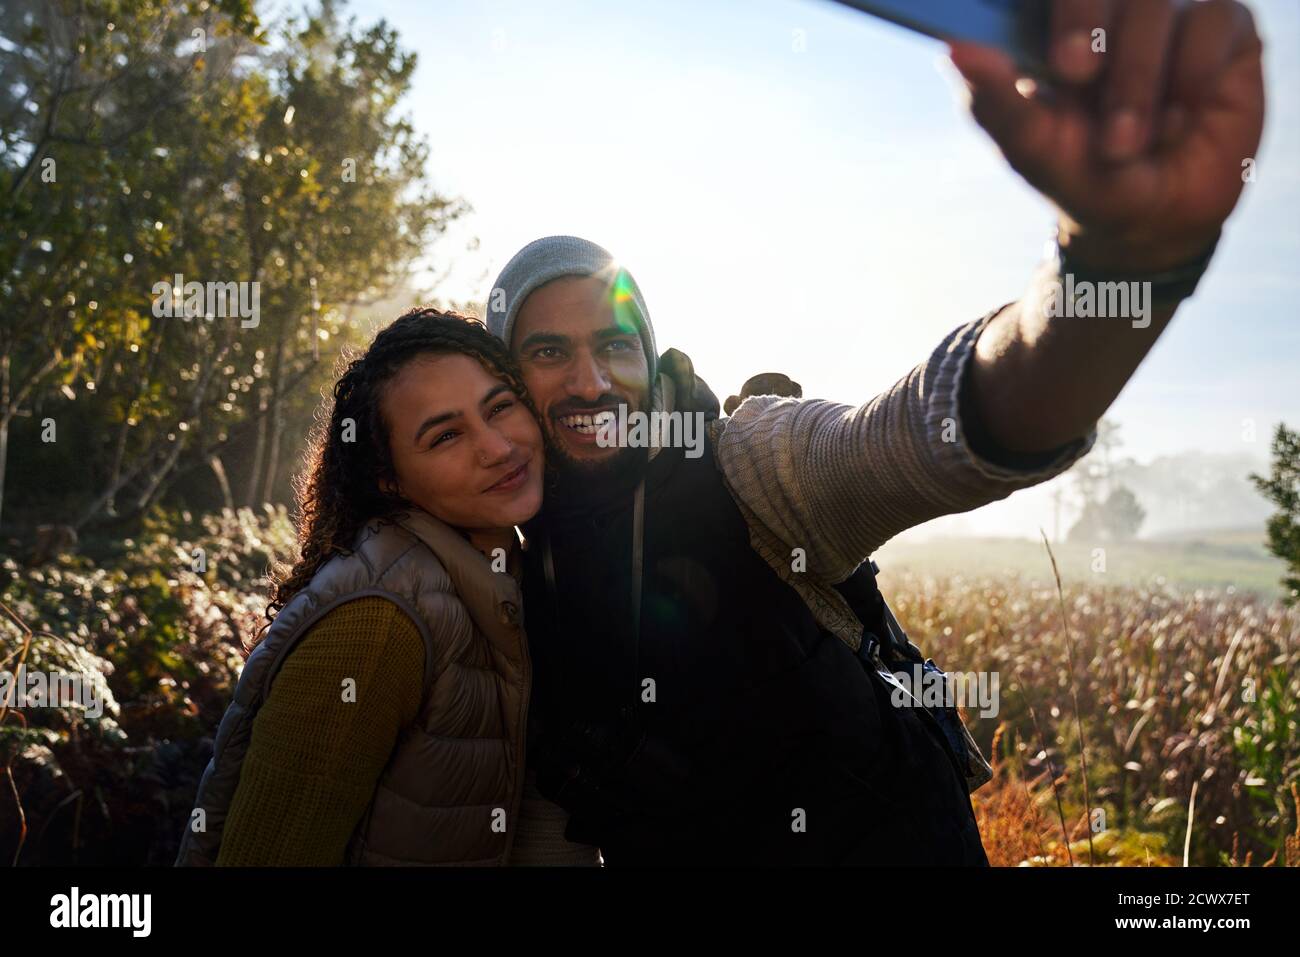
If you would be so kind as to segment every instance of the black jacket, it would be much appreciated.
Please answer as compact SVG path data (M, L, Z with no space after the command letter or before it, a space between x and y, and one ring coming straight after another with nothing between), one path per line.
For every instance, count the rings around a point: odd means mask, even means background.
M722 480L709 443L702 458L688 459L682 449L664 449L642 471L578 492L550 491L543 514L527 527L524 591L527 630L534 666L529 752L543 793L570 811L569 839L599 845L608 864L987 864L963 780L941 732L920 713L891 706L885 682L863 666L842 641L820 628L802 599L750 548L747 524ZM632 624L632 496L640 473L645 475L644 571L638 635ZM553 556L554 588L547 587L546 542Z

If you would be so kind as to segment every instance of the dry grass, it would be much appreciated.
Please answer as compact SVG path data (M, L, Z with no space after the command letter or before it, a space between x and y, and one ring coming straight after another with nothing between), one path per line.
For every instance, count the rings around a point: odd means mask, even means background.
M882 576L882 586L912 639L947 671L996 671L1000 679L1000 710L995 718L968 717L972 732L996 766L997 777L973 796L990 859L999 865L1182 864L1185 842L1191 865L1296 861L1300 839L1293 786L1300 778L1300 611L1250 595L1071 585L1058 592L1056 582L1007 578L937 578L896 571ZM1087 742L1087 795L1082 777L1080 738ZM1089 805L1105 817L1090 829ZM1188 827L1194 786L1195 810Z

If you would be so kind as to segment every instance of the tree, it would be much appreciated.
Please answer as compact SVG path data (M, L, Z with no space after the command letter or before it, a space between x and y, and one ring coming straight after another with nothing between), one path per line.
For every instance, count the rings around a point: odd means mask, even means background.
M341 19L332 0L283 23L273 43L264 42L251 0L50 3L18 0L0 31L0 151L0 389L0 482L7 446L12 448L11 501L0 517L31 524L52 519L77 526L130 525L156 503L253 504L286 496L297 458L287 444L306 433L337 356L366 336L355 313L407 284L414 265L465 206L432 190L427 178L428 142L400 112L417 60L385 22L363 29ZM259 320L158 316L152 289L178 273L188 280L259 289ZM39 424L51 418L57 426L57 442L44 441ZM58 170L48 181L41 175L48 159Z
M172 239L161 226L178 195L162 191L158 169L167 165L165 139L176 111L186 112L205 79L205 58L187 51L197 32L218 45L252 40L259 29L249 0L220 0L214 3L37 2L14 0L0 25L6 53L0 62L0 261L6 264L0 275L0 505L3 509L11 428L19 416L36 417L36 409L56 394L75 400L77 384L92 392L101 384L105 360L140 335L137 291L153 255L167 255Z
M1136 537L1145 517L1146 513L1131 490L1125 486L1117 486L1107 498L1104 508L1104 523L1112 540L1117 541L1131 540Z
M1286 563L1287 570L1282 580L1287 592L1285 600L1289 605L1300 601L1300 432L1289 430L1283 422L1278 424L1271 446L1271 474L1266 478L1252 473L1250 478L1262 495L1277 507L1277 511L1267 521L1268 548Z
M1114 542L1131 540L1136 537L1146 514L1133 492L1124 486L1116 486L1103 502L1087 502L1080 517L1069 533L1069 540L1090 542L1103 541Z
M272 60L269 119L258 128L256 148L262 161L251 166L252 176L241 185L245 203L274 213L258 220L249 240L266 243L272 268L264 273L264 304L269 317L267 363L256 392L258 422L245 479L244 503L251 505L273 497L285 463L280 449L295 392L291 385L300 370L319 361L321 342L339 334L351 309L380 301L409 279L411 264L428 250L431 240L466 209L463 203L436 194L423 178L430 147L395 110L409 88L417 57L399 47L396 34L382 23L363 31L341 22L336 3L326 0L315 14L285 28L283 52ZM296 409L298 419L310 414L317 389L307 404Z
M1119 435L1120 425L1112 420L1103 418L1096 426L1097 437L1091 450L1073 466L1069 473L1078 516L1067 535L1067 540L1076 541L1121 540L1134 537L1145 515L1131 491L1125 489L1124 494L1116 499L1115 494L1120 487L1116 480L1126 464L1114 461L1114 452L1124 444ZM1063 487L1058 486L1056 492L1057 528L1061 504L1065 496Z

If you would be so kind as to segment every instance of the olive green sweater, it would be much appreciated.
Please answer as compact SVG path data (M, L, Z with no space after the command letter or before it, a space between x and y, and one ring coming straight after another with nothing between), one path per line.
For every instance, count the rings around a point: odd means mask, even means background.
M402 730L418 716L423 688L424 642L414 622L392 602L378 596L347 602L328 613L307 632L284 663L254 721L252 737L230 810L217 862L218 866L343 865L348 843L369 802ZM512 854L512 864L597 864L596 848L568 843L562 836L568 816L537 794L530 781L526 787Z
M415 720L420 704L424 663L424 643L413 621L392 602L372 596L343 604L323 617L302 639L286 660L254 722L252 737L223 836L218 865L342 865L347 844L373 794L376 783L391 754L401 728Z

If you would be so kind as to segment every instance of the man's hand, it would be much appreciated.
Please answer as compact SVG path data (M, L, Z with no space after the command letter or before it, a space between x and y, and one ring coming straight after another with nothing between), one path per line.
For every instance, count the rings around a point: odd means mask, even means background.
M1050 89L1023 96L1012 63L998 52L970 45L954 45L951 58L970 86L972 111L1016 169L1061 211L1059 239L1072 264L1092 275L1126 280L1193 264L1205 256L1243 191L1245 161L1253 159L1262 134L1264 103L1260 44L1250 12L1233 0L1054 0L1049 55ZM1048 307L1062 291L1062 278L1044 269L1019 302L1005 309L981 331L969 370L969 396L989 438L1004 451L1045 453L1085 436L1118 395L1171 318L1177 303L1150 303L1141 324L1118 317L1066 318Z
M997 50L954 43L950 56L970 87L972 114L998 145L1012 166L1061 210L1061 245L1070 247L1073 259L1097 270L1156 271L1187 262L1208 247L1235 206L1243 187L1243 163L1254 158L1262 134L1264 103L1260 42L1249 10L1233 0L1053 0L1048 58L1052 92L1022 95L1013 63Z

